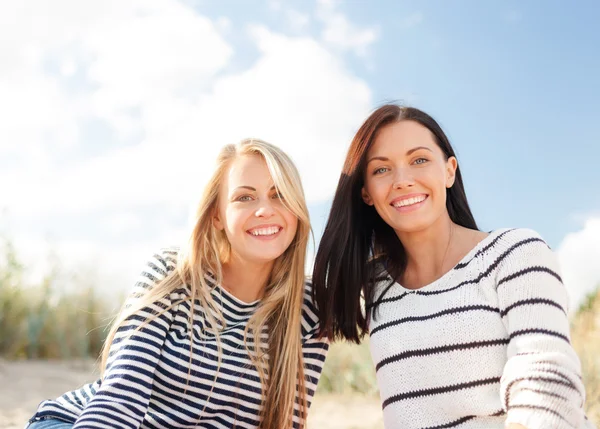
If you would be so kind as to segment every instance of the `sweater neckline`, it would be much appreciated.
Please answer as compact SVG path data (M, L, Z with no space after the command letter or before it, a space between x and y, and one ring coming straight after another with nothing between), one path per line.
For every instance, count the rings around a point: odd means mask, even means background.
M212 287L211 294L213 297L224 310L230 310L239 316L246 317L250 317L260 304L261 300L259 299L249 302L244 301L234 295L219 284L216 283L214 275L210 273L206 273L205 278Z
M394 284L402 291L408 293L423 292L437 289L445 284L461 269L465 267L476 257L479 252L489 244L501 233L507 229L498 229L496 230L488 231L488 235L481 240L458 262L449 270L440 277L432 282L425 285L419 288L413 289L407 288L403 286L397 281L394 278ZM388 273L388 277L391 278Z

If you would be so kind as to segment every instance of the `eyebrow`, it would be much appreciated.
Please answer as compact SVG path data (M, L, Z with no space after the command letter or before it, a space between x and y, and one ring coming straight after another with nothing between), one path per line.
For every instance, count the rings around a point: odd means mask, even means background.
M433 152L432 150L427 147L423 146L419 146L411 149L406 152L407 156L419 150L424 149ZM389 158L382 156L377 156L370 158L367 162L367 164L371 162L376 160L385 161L389 161Z
M257 189L253 187L245 185L242 185L237 187L232 191L234 192L240 189L246 189L255 192L257 191ZM270 189L270 191L271 191L277 188L275 186L274 184Z
M406 154L409 155L417 151L417 150L424 149L429 151L431 152L433 151L429 148L424 146L420 146L413 148L409 150L408 150Z

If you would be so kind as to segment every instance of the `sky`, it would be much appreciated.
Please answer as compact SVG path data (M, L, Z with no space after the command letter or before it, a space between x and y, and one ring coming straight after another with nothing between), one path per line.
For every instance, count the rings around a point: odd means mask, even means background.
M470 204L481 230L523 226L538 231L557 252L573 308L600 283L600 127L600 28L600 3L594 0L569 4L562 1L337 1L333 0L277 1L106 0L101 2L74 0L0 2L0 233L12 239L33 277L46 273L54 257L60 259L63 271L89 277L106 293L127 290L144 260L158 248L185 241L193 212L220 146L254 136L278 145L291 155L301 171L317 242L321 234L346 151L354 133L374 108L391 100L421 108L437 118L456 149Z

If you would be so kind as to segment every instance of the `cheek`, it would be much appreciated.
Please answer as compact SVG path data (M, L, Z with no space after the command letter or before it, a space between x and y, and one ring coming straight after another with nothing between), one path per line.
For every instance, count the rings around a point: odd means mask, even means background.
M417 170L414 175L414 177L417 182L431 191L438 192L446 187L446 174L444 170L440 167L441 168L436 168Z
M295 235L298 227L298 219L295 215L290 212L285 212L287 213L283 216L287 225L288 235L292 237Z
M443 209L446 205L447 194L446 179L445 172L441 171L437 171L435 175L430 175L425 179L428 187L433 196L432 201L436 208Z
M225 227L229 234L232 235L239 234L243 228L244 224L244 220L243 211L230 209L226 211L225 222Z
M387 204L387 199L388 191L389 187L382 181L376 183L372 183L367 186L367 191L376 206L379 206Z

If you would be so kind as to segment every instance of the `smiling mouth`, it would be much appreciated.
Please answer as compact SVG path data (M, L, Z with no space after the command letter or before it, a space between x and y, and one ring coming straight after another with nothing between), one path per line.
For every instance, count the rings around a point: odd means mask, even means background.
M393 207L398 208L404 208L413 206L420 203L424 201L428 198L428 195L419 195L421 196L417 196L397 201L391 204Z
M258 237L270 237L275 235L280 232L283 228L280 226L271 226L267 227L264 227L254 228L247 231L247 233L253 236Z

